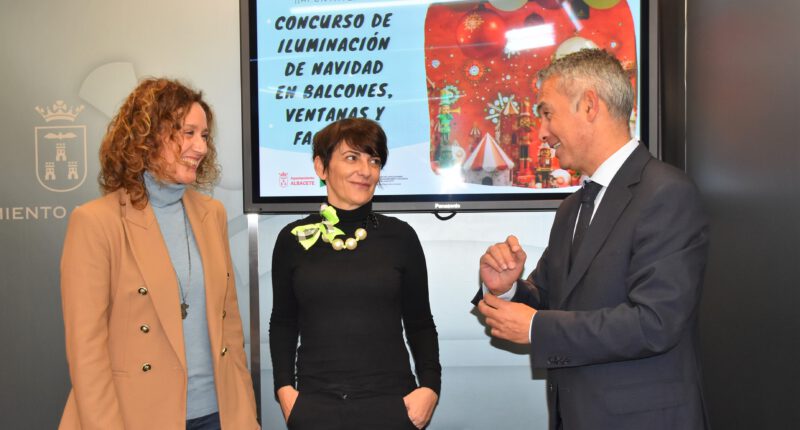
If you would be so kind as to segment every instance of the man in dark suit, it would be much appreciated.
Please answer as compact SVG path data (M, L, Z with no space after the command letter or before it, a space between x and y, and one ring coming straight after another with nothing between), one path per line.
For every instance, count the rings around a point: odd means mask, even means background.
M560 58L540 73L541 90L537 109L542 120L539 137L556 149L562 165L590 176L582 189L565 199L557 211L548 246L528 280L519 279L527 256L514 236L489 248L481 258L480 271L483 287L474 300L494 335L521 344L530 344L531 366L548 369L547 393L550 429L687 430L707 428L697 352L697 312L707 254L708 224L696 189L684 173L651 157L646 148L630 138L629 123L634 96L628 76L615 58L602 50L585 50Z

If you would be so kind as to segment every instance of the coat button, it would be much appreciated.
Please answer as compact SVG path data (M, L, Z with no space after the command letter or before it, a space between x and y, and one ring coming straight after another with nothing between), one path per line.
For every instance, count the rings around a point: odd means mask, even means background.
M142 370L143 372L147 372L151 370L152 368L152 367L149 363L145 363L144 365L143 363Z
M148 289L145 287L141 287L138 289L138 293L141 295L147 295L148 293Z
M222 313L222 318L224 319L226 316L226 312L224 309Z
M144 333L149 333L150 329L150 327L146 324L144 324L140 326L140 331Z
M221 355L224 356L226 354L227 350L226 346L225 348L224 346L221 351Z
M551 392L555 391L554 390L553 384L551 383L549 384L548 385L548 390Z

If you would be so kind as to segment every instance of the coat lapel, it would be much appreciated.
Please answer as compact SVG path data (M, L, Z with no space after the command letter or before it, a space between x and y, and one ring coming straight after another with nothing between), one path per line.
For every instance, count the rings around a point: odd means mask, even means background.
M584 240L568 274L563 299L565 300L583 277L588 268L632 198L630 186L638 183L641 177L641 173L650 156L646 149L640 144L622 166L610 183L607 189L586 233Z
M125 192L120 191L120 201L123 211L123 224L127 240L137 265L147 286L148 291L163 328L182 365L186 368L186 364L183 333L183 326L180 311L179 286L171 260L153 211L149 203L142 211L134 208Z
M580 200L578 192L574 193L564 202L565 206L565 210L568 215L568 221L566 224L567 229L559 233L566 239L561 243L567 244L567 246L561 247L568 259L569 254L569 250L571 243L580 206Z
M550 244L550 248L553 253L553 258L558 261L563 262L561 270L552 276L557 276L557 285L566 285L568 273L571 244L580 206L580 198L577 191L564 200L559 210L563 209L567 219L565 223L559 223L558 227L554 224L553 238L559 239ZM551 289L550 306L557 306L566 295L566 291L562 289ZM551 307L555 309L558 307Z
M222 319L213 317L222 314L222 305L224 301L225 290L217 287L221 284L220 277L226 275L218 273L216 269L222 262L215 259L224 258L214 253L220 249L217 243L212 219L209 215L208 206L203 202L204 196L191 189L187 189L183 198L184 205L201 258L204 274L204 286L206 298L206 309L209 332L209 339L213 350L219 349L215 341L221 339L222 329Z

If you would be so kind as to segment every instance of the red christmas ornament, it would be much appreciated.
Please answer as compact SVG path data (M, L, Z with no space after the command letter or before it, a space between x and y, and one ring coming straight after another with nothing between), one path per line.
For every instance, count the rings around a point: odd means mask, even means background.
M460 48L465 55L475 59L484 59L502 54L505 46L505 41L506 24L498 14L481 5L463 16L456 27L456 39Z

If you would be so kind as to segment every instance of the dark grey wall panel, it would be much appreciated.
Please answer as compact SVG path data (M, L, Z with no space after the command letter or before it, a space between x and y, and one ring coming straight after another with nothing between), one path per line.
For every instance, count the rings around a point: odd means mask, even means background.
M800 146L797 142L800 122L797 106L800 71L798 66L800 33L796 26L800 3L795 0L760 2L737 0L695 0L688 2L687 169L704 194L712 222L711 252L700 317L701 346L707 401L715 429L796 429L800 418L800 322L800 253L796 249L800 240Z

